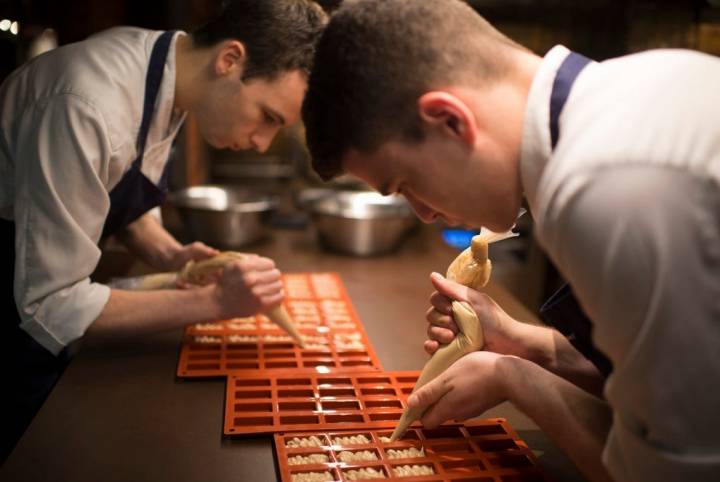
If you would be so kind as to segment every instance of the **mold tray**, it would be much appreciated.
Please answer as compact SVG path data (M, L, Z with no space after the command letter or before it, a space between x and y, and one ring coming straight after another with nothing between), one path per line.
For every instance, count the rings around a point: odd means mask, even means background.
M313 431L275 434L274 439L282 482L301 482L306 473L324 474L327 479L316 476L316 480L330 480L334 481L365 480L352 478L358 474L380 474L391 480L435 482L463 481L488 482L549 482L549 478L541 469L535 456L504 419L467 420L464 424L449 424L433 429L411 428L401 440L393 443L388 442L392 430L361 429L354 431ZM315 446L297 447L297 440L310 440ZM425 475L407 475L409 467L414 467Z
M234 373L258 373L259 369L269 373L291 370L296 374L379 370L381 366L338 275L333 273L294 273L284 275L283 280L287 295L285 305L297 328L306 339L306 347L302 349L293 343L290 337L263 315L209 323L201 323L186 326L176 374L183 378L206 377L220 377Z
M283 431L391 428L397 423L406 405L406 399L412 391L420 371L402 372L367 372L359 373L298 375L291 373L268 376L231 374L227 379L224 431L225 435L238 435L256 433L271 433Z

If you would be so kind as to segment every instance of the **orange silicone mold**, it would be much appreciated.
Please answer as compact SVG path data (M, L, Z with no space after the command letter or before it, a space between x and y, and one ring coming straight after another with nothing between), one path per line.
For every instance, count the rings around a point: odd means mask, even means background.
M355 431L309 431L298 433L277 433L274 437L282 482L301 482L305 480L322 480L343 482L371 478L384 478L393 480L435 482L463 481L488 482L548 482L549 478L541 469L534 455L504 419L469 420L463 424L444 425L435 429L411 428L401 440L390 444L391 430L362 429Z
M305 338L306 346L302 349L293 343L290 337L263 315L229 320L212 323L200 323L186 327L177 370L178 377L219 377L234 373L256 373L260 370L274 372L291 370L295 373L322 373L379 370L381 365L373 349L338 276L332 273L285 274L283 278L287 295L285 303L288 312L299 331Z
M394 428L404 409L405 403L419 375L418 371L405 372L375 372L332 374L309 374L304 376L292 374L268 376L254 375L230 375L227 379L224 433L228 435L238 435L256 433L271 433L283 431Z

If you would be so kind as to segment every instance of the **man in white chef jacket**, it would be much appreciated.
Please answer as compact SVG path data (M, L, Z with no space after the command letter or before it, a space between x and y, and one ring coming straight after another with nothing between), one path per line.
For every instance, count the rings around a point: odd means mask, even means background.
M482 226L501 232L511 227L525 197L536 222L536 237L570 284L544 305L543 316L562 331L522 324L509 317L489 297L433 274L428 353L451 341L458 329L451 320L450 300L469 301L482 320L486 341L485 349L464 357L409 399L409 405L427 409L423 421L429 427L451 418L468 418L508 400L529 415L571 458L589 481L717 481L720 469L720 209L720 59L690 51L658 50L597 63L558 45L541 58L502 35L466 5L455 0L370 0L345 4L333 16L319 42L302 113L315 169L326 180L344 171L357 176L381 192L404 194L422 220Z
M204 138L216 148L265 150L279 129L297 122L315 43L326 17L318 5L308 0L230 1L225 4L211 21L190 35L180 32L162 32L125 27L108 30L79 43L64 46L30 61L8 77L0 88L0 240L3 282L1 295L0 350L7 378L3 383L0 460L4 460L58 378L67 360L67 346L88 331L115 333L140 333L179 327L191 322L251 315L281 302L283 296L280 274L270 259L258 257L236 262L225 270L216 284L197 289L127 292L89 281L99 260L99 240L114 233L135 253L160 271L176 270L189 260L210 256L217 251L198 242L183 247L147 212L162 203L167 187L167 160L170 147L187 113L194 114Z

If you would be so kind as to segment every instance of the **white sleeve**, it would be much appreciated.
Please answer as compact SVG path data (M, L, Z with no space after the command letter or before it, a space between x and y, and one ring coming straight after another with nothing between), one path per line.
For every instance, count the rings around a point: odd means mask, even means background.
M14 287L15 300L21 319L21 327L52 353L57 353L69 343L81 337L103 309L110 295L109 287L90 282L89 276L94 270L100 257L100 251L97 245L109 206L109 196L100 175L106 175L111 152L104 121L93 106L74 94L63 94L32 106L23 112L15 154L15 194L14 213L16 228L16 257Z
M717 413L720 402L720 304L720 191L718 184L674 167L646 166L604 167L575 177L554 193L541 233L548 251L573 287L582 306L593 321L593 339L597 347L611 358L614 368L604 390L614 412L614 422L602 457L614 478L622 481L715 480L720 472L720 418Z

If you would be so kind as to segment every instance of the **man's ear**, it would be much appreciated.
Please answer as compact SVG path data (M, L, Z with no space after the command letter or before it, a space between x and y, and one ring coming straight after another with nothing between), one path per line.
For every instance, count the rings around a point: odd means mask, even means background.
M457 97L447 92L435 91L424 93L418 100L418 112L421 119L426 123L439 127L444 130L449 134L457 137L467 144L471 146L475 145L477 134L477 124L476 119L473 113L465 103Z
M217 50L214 68L216 75L223 76L240 72L237 78L241 78L246 58L246 49L242 42L235 40L228 40L220 43Z

